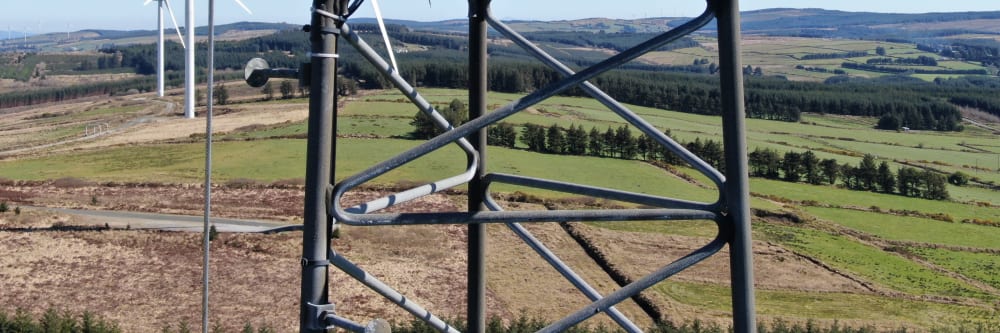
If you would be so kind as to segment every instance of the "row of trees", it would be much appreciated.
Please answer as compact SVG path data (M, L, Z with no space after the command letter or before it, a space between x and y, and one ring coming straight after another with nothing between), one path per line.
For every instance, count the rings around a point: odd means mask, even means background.
M678 156L661 145L654 139L644 133L634 137L629 126L623 125L617 128L608 127L604 132L593 126L588 132L582 125L571 125L566 129L555 123L547 127L529 123L524 124L519 137L511 124L501 123L488 129L489 144L515 148L515 142L520 142L526 146L529 151L554 154L616 158L621 159L639 159L649 161L658 161L670 164L679 164L683 162ZM717 141L696 139L695 141L680 144L715 167L724 170L722 145ZM669 136L668 130L664 133Z
M751 176L795 182L805 182L816 185L826 183L833 185L839 182L847 189L890 193L936 200L943 200L949 197L946 187L949 178L928 170L923 171L907 167L900 168L896 176L885 160L877 165L874 155L866 154L859 165L840 164L834 159L819 159L811 150L803 153L791 151L780 154L775 150L759 148L748 154L749 171ZM546 126L530 123L523 124L519 135L513 124L503 122L487 128L488 144L514 149L518 141L530 151L552 154L601 157L655 161L676 165L683 163L682 159L645 133L634 136L629 125L622 125L616 128L609 127L603 131L593 127L588 131L581 125L571 124L567 129L556 123ZM689 142L677 142L718 170L724 171L724 154L722 144L713 140L703 140L699 138ZM420 139L429 139L443 132L430 118L419 111L410 123L415 128L410 136ZM468 111L461 101L454 99L441 112L450 123L457 126L468 120ZM672 134L668 129L665 133L668 137Z
M906 73L927 74L958 75L988 75L989 71L985 69L938 69L934 70L920 69L913 69L890 67L882 66L871 64L864 64L848 62L843 62L840 67L852 69L874 72L896 74Z
M979 61L984 66L996 66L1000 65L1000 43L989 39L969 39L947 45L934 45L918 44L917 48L923 51L937 53L946 57L960 59L970 61Z
M871 65L910 65L933 66L938 66L937 60L932 57L922 55L915 58L875 58L869 59L865 62Z
M807 54L800 57L800 60L832 59L847 58L868 56L867 51L849 51L851 52L833 53L827 53Z
M0 108L7 108L56 102L80 98L103 95L111 95L133 89L141 91L149 91L155 84L155 78L149 77L136 78L118 81L96 82L63 87L16 91L0 95ZM167 82L180 82L180 76L168 76Z
M776 150L758 148L749 154L748 160L751 176L778 179L791 182L805 182L818 185L824 183L837 184L838 180L848 189L886 193L896 193L906 196L937 200L947 200L949 196L946 187L947 177L929 170L920 170L904 166L898 170L898 174L893 173L887 162L883 161L877 165L873 155L866 154L857 167L847 164L840 164L834 159L819 159L811 150L804 153L790 151L780 155Z
M813 67L805 66L800 64L795 66L796 69L804 70L813 72L828 73L833 72L831 73L839 75L843 75L847 74L846 71L839 69L830 70L822 67Z

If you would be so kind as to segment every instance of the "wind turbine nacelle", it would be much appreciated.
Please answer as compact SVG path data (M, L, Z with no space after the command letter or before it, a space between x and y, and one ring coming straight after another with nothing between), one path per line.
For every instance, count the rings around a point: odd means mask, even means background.
M266 60L259 58L253 58L246 64L244 76L247 84L252 87L263 87L272 77L281 78L295 78L299 79L299 84L304 86L309 84L307 64L302 64L302 68L297 70L284 68L274 69L270 68Z

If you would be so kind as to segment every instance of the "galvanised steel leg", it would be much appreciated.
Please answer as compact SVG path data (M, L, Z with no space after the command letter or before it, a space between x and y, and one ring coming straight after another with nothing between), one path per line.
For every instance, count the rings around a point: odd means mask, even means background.
M313 10L310 29L311 53L311 73L308 128L306 179L304 210L304 218L301 291L300 306L300 332L325 332L325 325L316 318L311 317L313 312L309 305L328 304L328 260L330 228L332 220L327 213L327 191L334 176L332 165L335 155L336 102L335 97L336 58L337 50L337 20ZM341 15L346 12L349 0L313 0L313 8Z
M469 111L470 119L476 119L486 114L487 76L487 25L486 18L490 0L469 0ZM476 223L468 225L467 319L468 325L467 333L484 333L486 328L485 311L485 255L487 236L486 224ZM487 128L482 128L470 134L468 139L479 152L479 163L475 175L469 184L468 208L470 213L484 210L484 179L486 171Z
M720 61L721 67L720 74L723 115L723 140L726 167L725 208L732 232L729 242L730 250L733 314L733 327L735 332L756 332L752 257L747 154L745 135L745 123L744 92L740 51L740 21L738 0L713 0L709 3L714 6L717 14Z

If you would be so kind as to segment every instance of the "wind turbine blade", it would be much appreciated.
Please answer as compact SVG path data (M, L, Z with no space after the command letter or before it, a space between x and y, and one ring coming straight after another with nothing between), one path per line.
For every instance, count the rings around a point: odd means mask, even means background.
M387 30L385 26L383 18L377 0L372 0L372 3L377 20L382 33L383 40L385 44L390 60L393 69L398 71L398 66L395 59L393 50L390 43Z
M184 38L180 32L179 30L179 26L177 22L174 14L170 5L169 0L163 0L166 5L167 9L172 21L175 31L177 34L179 38L180 43L181 43L183 48L187 48L184 42Z
M154 0L146 0L143 4L143 6L145 6L152 2Z
M240 0L234 0L237 4L245 10L248 14L253 15L252 11Z

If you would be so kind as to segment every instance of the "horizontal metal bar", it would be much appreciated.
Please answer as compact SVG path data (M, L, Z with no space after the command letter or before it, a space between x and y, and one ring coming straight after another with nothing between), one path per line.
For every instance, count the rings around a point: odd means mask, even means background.
M580 85L583 90L627 121L690 164L715 183L720 189L724 183L724 176L699 157L657 129L645 120L589 82L584 82ZM553 57L536 46L524 37L499 20L489 13L487 20L490 25L525 50L547 65L565 76L571 76L576 73Z
M606 311L610 307L678 273L718 252L727 242L730 228L725 228L720 223L720 232L715 239L705 246L631 283L597 301L590 304L570 315L538 331L538 333L547 333L562 332L598 313Z
M369 274L338 253L331 250L328 255L330 263L388 300L392 302L439 331L447 333L461 333L459 331L406 297Z
M633 203L666 208L701 210L712 211L718 210L718 205L671 198L597 187L516 175L496 173L486 175L487 184L494 182L569 193Z
M338 221L348 225L359 226L449 224L496 223L598 221L616 222L646 220L717 220L720 215L716 212L701 210L679 209L620 209L616 210L557 210L543 211L463 212L427 213L367 214L352 214L339 212L335 214Z

